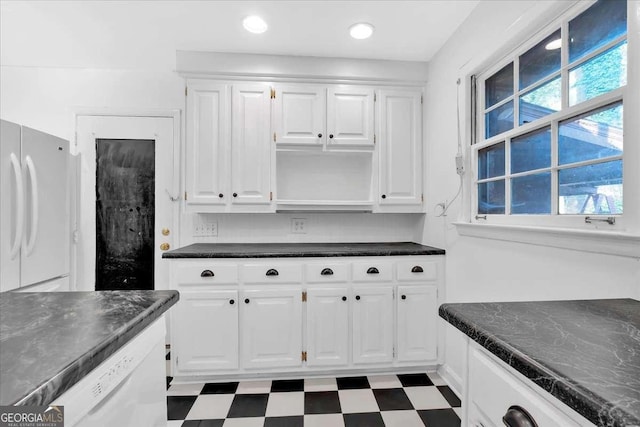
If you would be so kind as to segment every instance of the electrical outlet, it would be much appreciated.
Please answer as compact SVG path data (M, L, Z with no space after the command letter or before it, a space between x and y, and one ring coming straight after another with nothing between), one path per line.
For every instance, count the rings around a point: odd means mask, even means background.
M307 232L307 225L306 223L307 219L305 218L292 218L291 221L291 232L295 234L306 234Z
M194 226L193 237L214 237L218 236L218 228L216 220L210 220L205 217L199 216L194 222Z

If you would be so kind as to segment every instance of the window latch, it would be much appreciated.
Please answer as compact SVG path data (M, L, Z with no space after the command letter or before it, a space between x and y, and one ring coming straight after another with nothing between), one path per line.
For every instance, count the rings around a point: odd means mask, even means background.
M486 220L487 218L487 216L485 215L476 215L475 218L477 220L481 219Z
M611 225L615 225L615 217L598 218L594 218L589 216L585 216L585 223L600 222L605 222Z

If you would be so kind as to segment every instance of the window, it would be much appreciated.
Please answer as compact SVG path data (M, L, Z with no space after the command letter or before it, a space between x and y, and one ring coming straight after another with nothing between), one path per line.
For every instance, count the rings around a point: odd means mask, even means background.
M530 221L536 224L579 216L583 223L586 215L614 216L623 214L623 124L624 94L627 81L627 3L622 0L598 0L587 7L580 4L563 18L534 40L513 52L506 59L478 77L478 133L480 140L473 146L474 160L477 168L475 176L475 196L476 219L492 219L523 223Z

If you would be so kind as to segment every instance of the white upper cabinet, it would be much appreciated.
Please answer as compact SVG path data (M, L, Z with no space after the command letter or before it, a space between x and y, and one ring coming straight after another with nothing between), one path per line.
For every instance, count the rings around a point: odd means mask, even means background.
M326 139L326 88L322 86L302 85L279 85L275 87L274 110L274 135L278 145L293 145L318 146L323 144Z
M337 86L328 88L327 97L327 147L338 146L374 146L374 90L369 88L353 86Z
M232 131L231 154L231 178L232 204L262 204L266 205L270 204L271 168L270 123L271 89L268 85L254 84L233 85L232 92Z
M380 193L378 199L380 209L384 211L387 206L406 206L407 211L422 210L422 141L421 130L422 124L421 91L417 90L379 90L377 99L379 130L379 189Z
M230 102L228 85L208 82L189 83L188 89L187 108L186 181L187 203L194 205L225 205L228 198L227 166L229 161L229 110Z
M188 81L187 94L186 132L187 136L185 169L186 179L185 197L187 209L196 212L251 212L271 210L271 145L270 133L271 105L270 86L263 84L225 84L198 80Z

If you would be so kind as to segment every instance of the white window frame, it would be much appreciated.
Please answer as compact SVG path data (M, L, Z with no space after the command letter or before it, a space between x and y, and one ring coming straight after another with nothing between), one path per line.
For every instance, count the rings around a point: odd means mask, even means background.
M472 224L484 224L564 228L588 230L600 229L619 232L627 229L628 218L639 213L628 211L626 202L629 197L633 197L629 190L628 169L623 164L623 186L624 214L618 215L553 214L558 210L558 195L557 170L602 162L596 160L557 166L557 148L558 126L560 122L619 101L624 103L624 129L631 125L633 120L627 110L625 101L631 73L627 69L627 85L583 102L569 107L569 71L588 61L615 46L628 39L631 9L628 5L627 34L617 38L576 61L569 63L568 34L568 23L595 3L594 1L579 2L539 32L491 66L485 69L478 75L476 116L478 143L472 145L470 152L471 199L470 203ZM551 170L551 214L509 214L511 198L511 177L530 175ZM553 33L561 28L562 45L560 70L522 89L519 89L519 57ZM510 139L551 126L551 167L512 174L510 173ZM561 110L557 112L517 127L519 121L519 96L545 84L561 75ZM514 72L514 94L485 109L485 80L513 61ZM505 214L485 214L478 214L478 183L486 182L505 179ZM478 180L478 151L503 141L505 142L505 176ZM514 128L485 140L485 114L490 111L512 101L514 106ZM585 223L585 216L602 219L614 215L616 223L612 225L603 222ZM606 159L608 161L620 159L625 155ZM627 140L626 146L637 141ZM628 49L628 57L632 54Z

